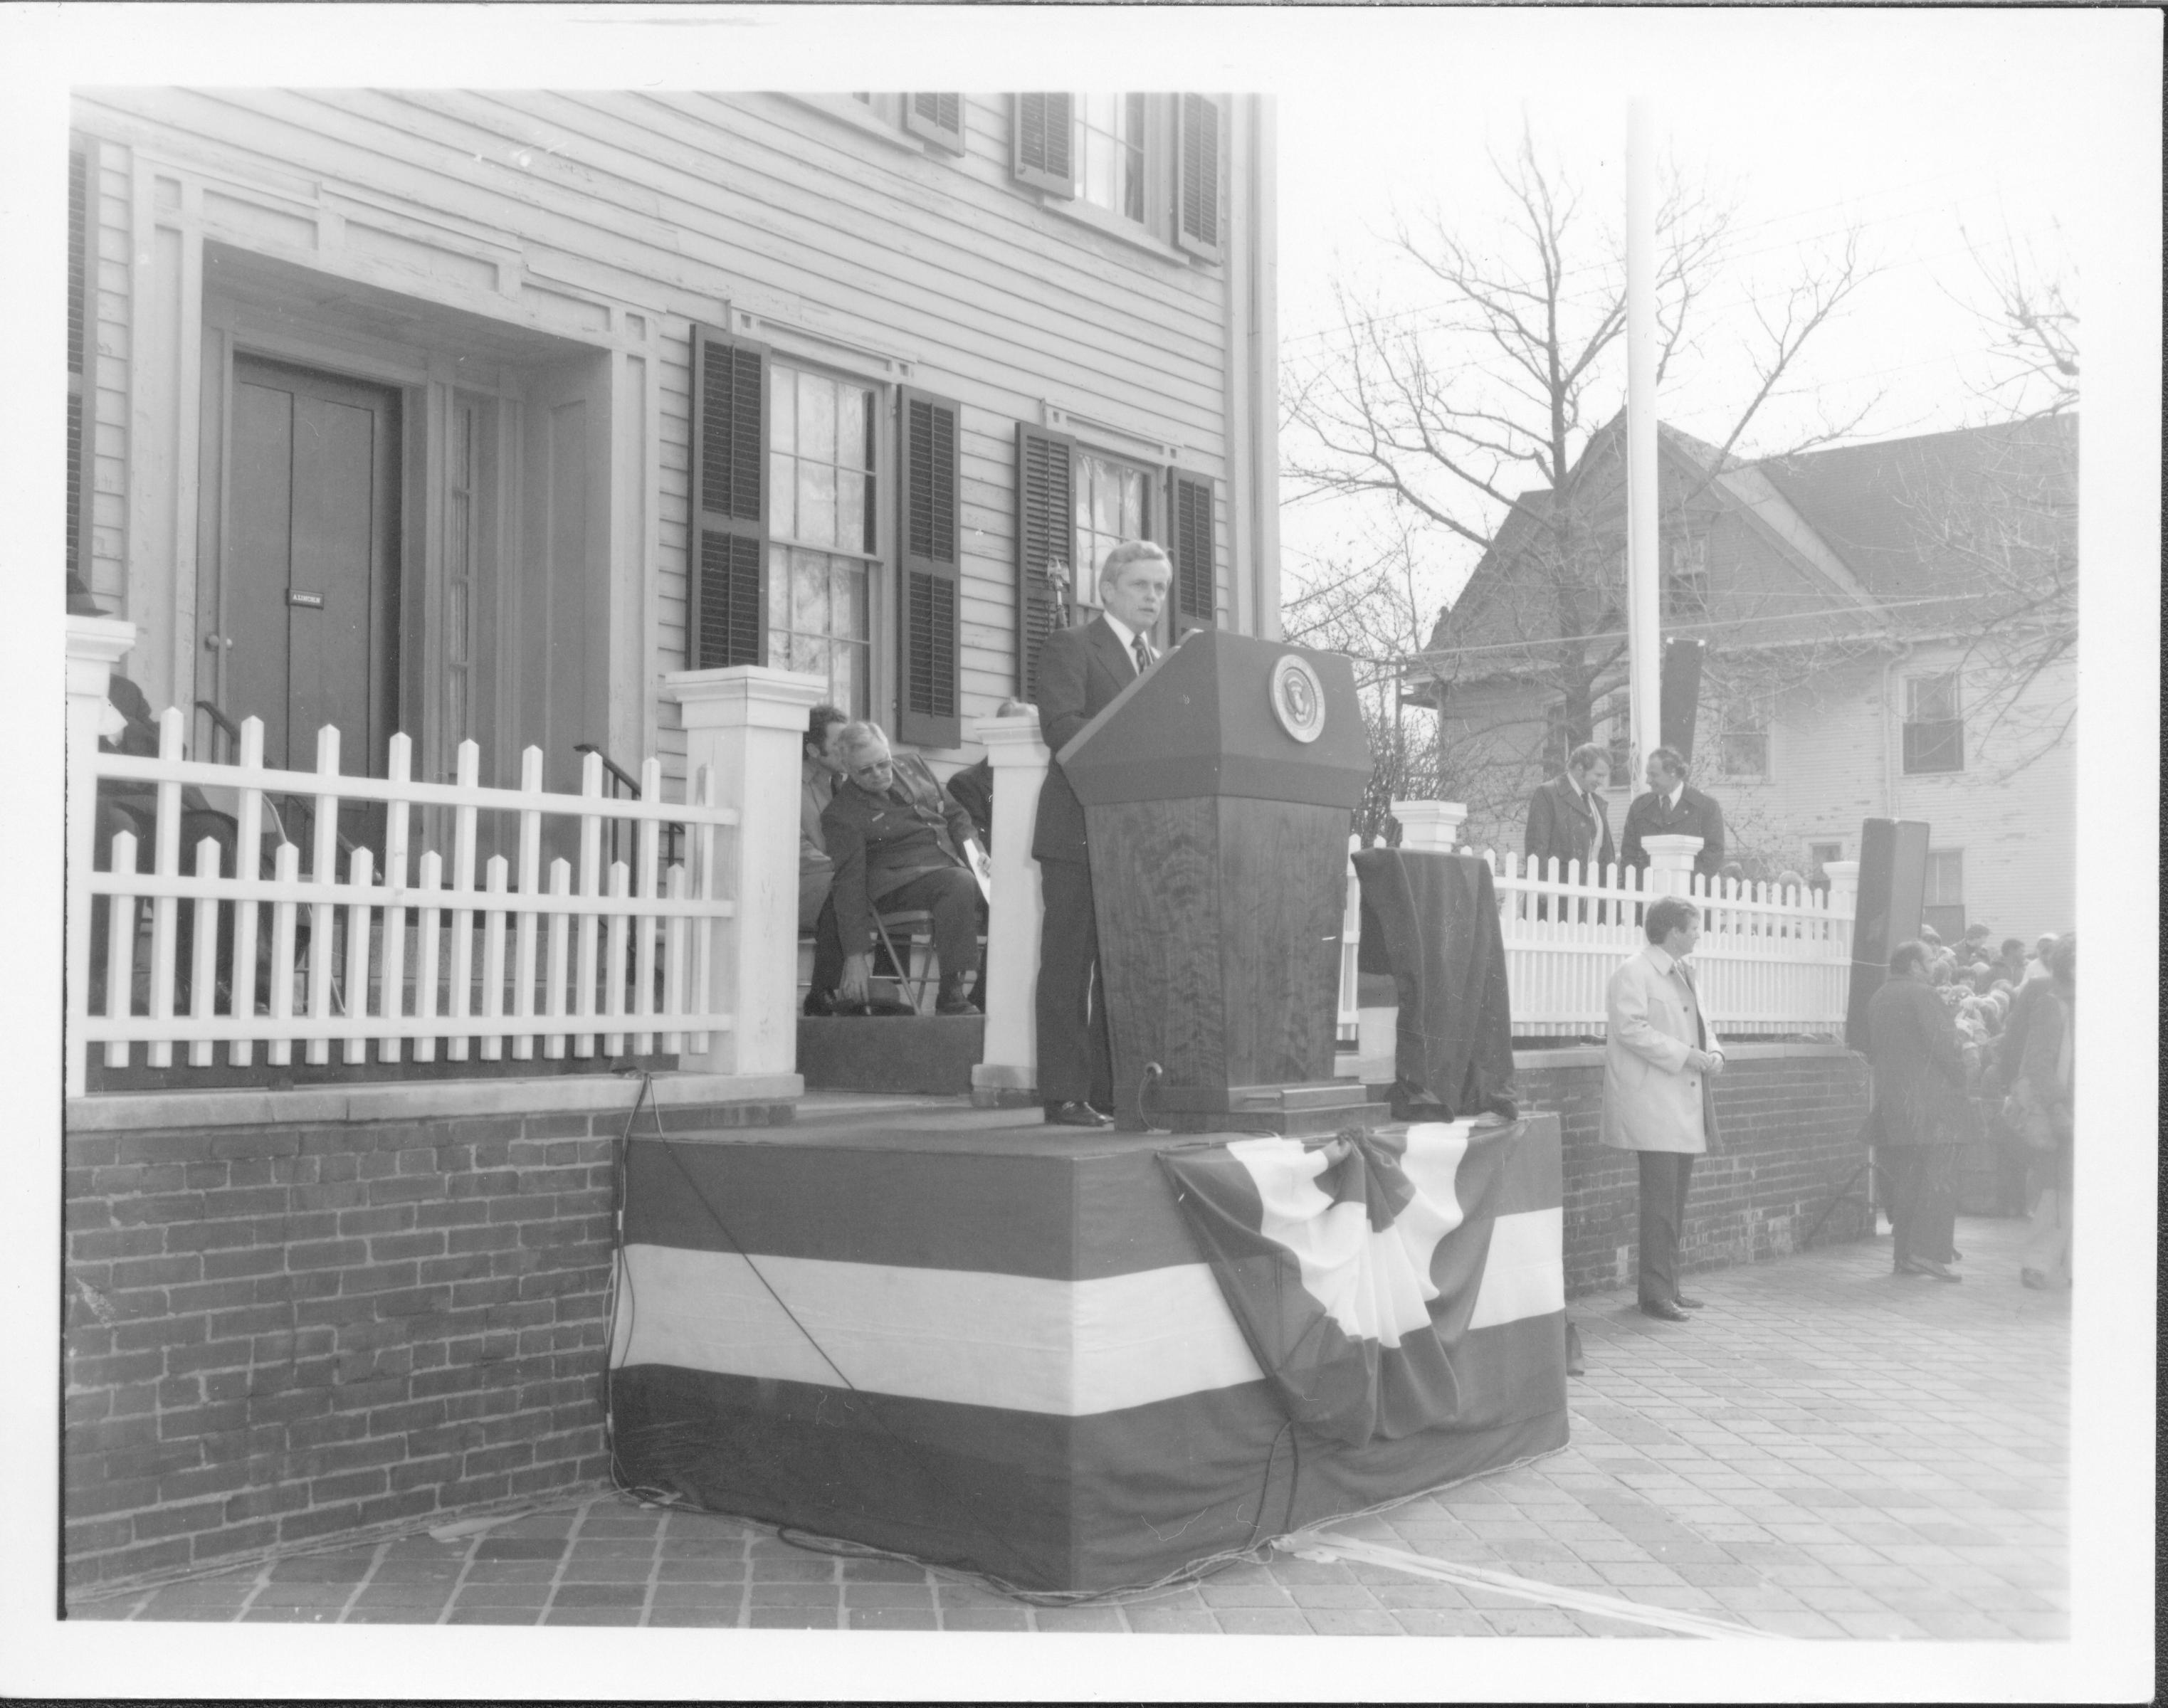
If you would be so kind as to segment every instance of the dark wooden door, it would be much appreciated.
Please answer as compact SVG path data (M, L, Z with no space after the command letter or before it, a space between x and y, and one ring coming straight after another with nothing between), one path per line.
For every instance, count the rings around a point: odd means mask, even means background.
M236 720L253 714L264 721L266 762L306 770L314 766L317 730L327 723L340 729L342 770L381 774L396 713L399 405L396 392L329 374L245 358L236 360L229 442L229 491L221 592L226 637L222 709Z
M388 738L396 730L400 409L396 392L331 374L250 358L236 358L228 439L228 491L220 588L225 644L219 692L223 711L236 721L253 714L263 720L265 763L300 771L315 767L318 729L328 724L339 729L341 772L384 775ZM348 839L373 841L367 830L379 814L348 809L341 820Z

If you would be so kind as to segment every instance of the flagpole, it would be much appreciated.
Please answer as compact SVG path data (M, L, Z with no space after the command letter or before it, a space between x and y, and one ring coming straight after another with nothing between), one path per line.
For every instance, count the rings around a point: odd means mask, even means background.
M1625 156L1628 395L1627 407L1629 704L1634 766L1637 779L1651 751L1661 744L1661 659L1655 290L1655 218L1651 152L1652 105L1645 95L1628 99Z

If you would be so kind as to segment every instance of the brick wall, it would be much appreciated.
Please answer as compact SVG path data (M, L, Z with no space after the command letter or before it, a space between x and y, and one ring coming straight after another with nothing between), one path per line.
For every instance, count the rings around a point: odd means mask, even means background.
M1867 1157L1857 1137L1867 1111L1868 1073L1863 1063L1847 1052L1742 1047L1715 1086L1720 1145L1694 1164L1681 1260L1688 1270L1762 1260L1793 1250ZM1598 1139L1602 1097L1601 1050L1524 1051L1517 1057L1516 1090L1523 1111L1557 1111L1561 1118L1566 1289L1571 1295L1632 1284L1637 1240L1638 1165L1631 1154L1607 1148ZM1867 1227L1860 1200L1833 1210L1816 1239L1820 1244L1862 1237Z
M64 1504L66 1583L70 1585L178 1570L337 1532L420 1519L604 1478L600 1388L614 1205L613 1147L624 1114L577 1113L71 1133L67 1136ZM774 1119L775 1111L745 1106L668 1111L672 1132Z

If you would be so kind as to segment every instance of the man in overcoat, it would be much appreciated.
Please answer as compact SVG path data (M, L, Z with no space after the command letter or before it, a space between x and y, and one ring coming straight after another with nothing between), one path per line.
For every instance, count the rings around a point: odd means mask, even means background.
M1681 1296L1677 1285L1678 1253L1692 1159L1707 1152L1716 1136L1712 1082L1723 1070L1723 1053L1703 1013L1692 972L1685 962L1699 939L1699 910L1685 897L1666 895L1648 904L1643 923L1648 943L1612 975L1607 988L1607 1034L1601 1140L1607 1145L1635 1152L1639 1163L1639 1260L1637 1286L1639 1308L1663 1321L1682 1322L1702 1302Z
M1113 1101L1111 1052L1103 992L1085 813L1057 757L1050 763L1039 799L1032 852L1040 863L1044 906L1036 1006L1039 1090L1048 1123L1091 1127L1110 1126ZM1044 640L1036 668L1041 735L1054 755L1158 658L1150 635L1158 623L1172 580L1172 564L1164 549L1150 541L1132 540L1114 547L1102 565L1099 580L1102 613L1087 623L1055 631Z
M1578 862L1581 883L1591 882L1617 859L1604 804L1599 792L1608 784L1609 756L1602 745L1588 742L1571 750L1564 775L1540 785L1531 796L1524 835L1524 852L1538 876L1549 877L1554 860L1563 879ZM1547 917L1546 900L1538 897L1537 917Z
M1645 770L1649 792L1635 798L1629 805L1622 833L1619 852L1622 866L1645 868L1649 862L1645 839L1654 835L1698 835L1703 842L1693 860L1693 871L1713 878L1724 864L1724 830L1721 809L1714 799L1687 784L1687 762L1676 749L1660 746L1650 752Z
M1950 1014L1931 981L1927 947L1919 940L1901 942L1891 953L1889 979L1869 1000L1866 1017L1873 1079L1872 1132L1877 1164L1883 1174L1893 1233L1894 1273L1955 1282L1963 1279L1953 1269L1957 1148L1969 1138L1972 1123L1963 1044Z

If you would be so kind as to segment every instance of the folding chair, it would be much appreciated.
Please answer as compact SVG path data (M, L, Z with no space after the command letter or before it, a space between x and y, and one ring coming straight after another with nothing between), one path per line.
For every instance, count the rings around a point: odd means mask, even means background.
M874 912L875 930L898 975L898 981L917 1013L930 1012L927 989L934 982L938 957L934 945L932 913L923 910L901 910L887 914ZM901 936L902 952L899 952L897 936L891 934L892 929Z

